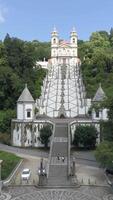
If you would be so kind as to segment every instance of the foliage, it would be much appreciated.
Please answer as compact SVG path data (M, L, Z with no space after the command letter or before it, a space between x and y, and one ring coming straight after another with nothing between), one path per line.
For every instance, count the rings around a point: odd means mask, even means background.
M1 98L0 105L0 110L9 109L9 108L14 109L16 105L16 102L18 98L24 87L24 84L27 83L30 90L34 98L39 97L41 92L41 86L43 82L43 80L46 74L46 70L44 69L36 69L35 67L36 61L41 59L45 57L48 59L50 54L50 43L42 43L37 41L29 42L24 41L17 38L12 38L7 34L3 42L0 42L0 86L1 90L0 91L0 100ZM40 48L42 49L40 53ZM46 56L45 54L46 51Z
M36 60L43 60L45 57L45 60L48 60L50 57L50 42L40 42L37 40L33 40L32 42L32 46L36 49L35 50L34 56Z
M113 97L108 99L104 102L104 108L105 106L108 110L108 118L109 118L107 122L102 121L101 124L101 140L113 141Z
M87 126L77 126L75 131L74 136L73 144L78 147L90 148L90 149L95 147L97 135L98 134L96 128L94 126L90 126L86 125Z
M113 97L109 99L108 99L106 103L106 106L108 109L109 110L108 113L109 120L113 123Z
M36 75L35 82L35 94L37 98L41 95L41 86L43 85L43 81L46 75L47 71L43 69L35 69L35 77Z
M0 111L0 133L10 133L11 131L11 127L10 129L11 125L11 119L14 118L15 118L16 114L17 113L13 110L8 110L4 111Z
M103 121L100 123L101 131L101 140L104 141L106 140L111 142L112 140L113 142L113 122L109 120L107 121Z
M17 38L12 37L11 38L9 34L7 34L3 42L0 42L0 132L3 133L10 133L10 124L11 118L15 117L14 116L13 111L16 107L16 103L21 93L24 88L24 84L27 83L30 91L34 98L38 98L41 94L41 85L43 84L43 80L46 75L46 70L44 69L36 69L35 66L36 61L41 59L45 57L47 59L49 58L50 52L50 43L41 42L43 43L37 41L29 42L24 41ZM4 136L1 137L4 138Z
M95 155L98 162L100 162L103 167L113 167L113 162L112 164L113 158L113 142L103 141L105 142L100 143L97 148L95 152Z
M15 155L14 154L1 151L0 152L0 160L3 160L1 170L1 174L2 180L6 179L11 173L16 166L20 160L20 158Z
M0 143L6 144L7 145L11 145L11 138L10 134L6 133L0 133Z
M38 139L39 139L41 143L45 145L45 147L48 147L48 144L50 140L50 136L52 135L52 131L50 126L48 125L44 126L40 131L40 135Z
M5 151L0 151L0 160L3 160L2 164L1 171L2 180L6 179L11 173L16 166L20 160L21 159L17 156L11 153L3 152Z
M92 34L89 41L83 41L78 43L79 45L79 55L82 62L81 69L82 69L83 79L86 89L87 93L87 97L91 98L92 97L93 98L96 91L100 82L102 83L102 86L107 96L108 97L109 97L113 96L113 84L112 86L113 80L113 30L111 29L110 35L105 31L100 31L92 33Z

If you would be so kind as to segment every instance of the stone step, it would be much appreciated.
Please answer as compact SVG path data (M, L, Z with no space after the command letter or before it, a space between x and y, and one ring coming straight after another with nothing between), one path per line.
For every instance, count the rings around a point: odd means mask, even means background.
M68 145L68 143L64 142L53 142L52 152L51 156L52 154L52 158L53 157L57 156L55 157L59 156L57 155L67 157Z
M59 166L63 165L67 165L67 157L61 157L57 156L59 157L52 157L51 160L50 164L53 165L61 165ZM64 159L63 160L63 158L64 158Z
M56 142L67 142L67 140L68 142L67 137L54 137L53 141Z
M49 177L47 185L52 186L70 186L71 184L70 179L69 181L66 177L58 178L60 179L57 178L56 180L56 177Z

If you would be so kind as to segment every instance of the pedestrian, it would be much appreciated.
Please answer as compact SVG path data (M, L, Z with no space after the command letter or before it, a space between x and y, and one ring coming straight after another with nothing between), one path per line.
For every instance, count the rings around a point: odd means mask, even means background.
M57 158L59 161L60 159L60 157L58 153Z
M62 162L64 162L65 158L66 157L62 156Z

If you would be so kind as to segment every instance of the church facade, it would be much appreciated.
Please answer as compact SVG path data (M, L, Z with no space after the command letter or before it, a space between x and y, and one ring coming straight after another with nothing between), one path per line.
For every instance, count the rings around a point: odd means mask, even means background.
M17 119L12 119L12 123L11 127L12 131L12 145L17 146L27 147L31 146L36 147L42 146L39 140L40 130L45 124L49 124L53 130L54 128L55 119L58 118L58 119L63 118L69 119L69 126L73 135L77 125L94 125L100 133L100 120L107 120L107 109L101 109L97 111L93 108L89 116L89 111L93 103L98 103L102 101L106 96L100 84L99 87L93 99L87 99L86 94L85 87L82 79L82 75L80 67L81 63L78 56L77 34L74 28L70 34L70 40L69 42L59 39L58 31L54 28L53 32L51 34L51 58L46 66L48 70L47 75L43 82L43 86L41 89L41 95L39 99L34 100L26 84L25 87L17 101ZM99 141L99 135L98 137L98 143ZM38 113L35 111L38 110Z
M60 40L59 37L58 33L55 27L53 31L51 34L51 61L52 65L76 65L76 64L78 61L77 40L77 34L74 28L73 29L70 34L70 41Z

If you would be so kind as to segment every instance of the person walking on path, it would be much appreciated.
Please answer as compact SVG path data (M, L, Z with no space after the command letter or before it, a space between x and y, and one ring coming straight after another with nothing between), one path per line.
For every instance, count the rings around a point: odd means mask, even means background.
M62 162L66 161L65 160L65 157L63 155L62 157Z

